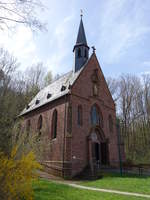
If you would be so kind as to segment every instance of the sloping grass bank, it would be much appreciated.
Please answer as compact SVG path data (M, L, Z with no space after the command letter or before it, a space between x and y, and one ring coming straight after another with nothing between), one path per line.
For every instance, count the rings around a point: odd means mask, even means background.
M33 183L33 187L35 194L35 200L117 200L129 200L127 199L134 200L144 200L145 198L132 197L120 195L106 193L100 192L91 191L87 190L77 189L66 185L60 184L56 184L56 183L45 180L42 179Z
M104 173L102 179L100 179L92 181L83 181L79 183L86 186L101 188L108 189L112 189L122 191L139 193L146 194L150 194L150 177L139 176L133 175L126 175L120 176L119 174L115 173Z

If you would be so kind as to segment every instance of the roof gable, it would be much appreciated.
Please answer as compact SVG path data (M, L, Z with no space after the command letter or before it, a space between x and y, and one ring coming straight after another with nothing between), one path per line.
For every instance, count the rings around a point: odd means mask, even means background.
M106 99L111 103L107 103L108 105L111 104L114 109L114 102L112 96L110 92L106 81L95 53L94 51L93 53L85 66L77 78L73 85L72 89L73 93L80 95L82 94L82 96L86 98L92 96L92 88L93 76L97 75L96 76L95 78L98 79L99 91L99 98L102 100Z

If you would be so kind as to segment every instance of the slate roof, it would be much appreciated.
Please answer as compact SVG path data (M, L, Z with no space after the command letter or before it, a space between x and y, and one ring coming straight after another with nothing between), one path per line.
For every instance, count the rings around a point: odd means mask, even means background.
M83 69L84 67L81 68L81 69L76 72L71 71L63 75L58 79L54 81L49 85L41 90L33 99L27 106L20 114L19 116L21 116L44 105L53 101L63 96L69 92L69 86L73 85L73 84Z
M81 19L79 29L77 38L76 43L76 45L83 44L87 46L87 42L85 33L83 24L82 17Z

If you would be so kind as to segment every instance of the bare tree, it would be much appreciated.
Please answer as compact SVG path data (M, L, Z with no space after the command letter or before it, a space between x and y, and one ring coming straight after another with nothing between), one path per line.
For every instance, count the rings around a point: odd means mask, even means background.
M6 28L8 28L8 29L13 27L17 24L23 24L29 27L34 30L35 29L40 29L40 30L44 28L44 24L38 18L38 12L36 11L42 10L45 8L39 0L0 0L0 29L2 30Z
M12 88L11 79L12 81L12 75L15 71L18 65L17 60L6 51L4 49L0 49L0 150L1 148L4 152L8 152L10 149L10 133L9 131L11 128L12 123L14 119L14 114L16 114L16 106L15 108L16 102L16 96L13 91Z
M143 103L145 108L144 112L145 110L144 114L145 112L145 117L149 119L150 121L150 74L147 74L142 76L143 80Z
M109 77L105 80L107 80L107 84L112 96L114 101L117 102L120 96L120 95L119 80L115 78Z
M6 93L9 87L11 87L10 84L11 80L11 77L14 72L18 66L19 64L17 62L16 58L15 58L2 48L0 50L0 101Z
M48 86L50 83L51 85L51 83L53 79L52 72L50 70L46 75L44 79L44 86Z

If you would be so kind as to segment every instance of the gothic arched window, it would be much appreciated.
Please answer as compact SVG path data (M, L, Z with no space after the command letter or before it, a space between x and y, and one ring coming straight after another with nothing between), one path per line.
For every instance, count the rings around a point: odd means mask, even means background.
M87 50L85 49L84 53L84 57L87 58Z
M55 109L53 113L52 120L52 139L56 138L57 136L57 110Z
M101 113L97 105L93 105L91 109L91 124L94 125L101 125L103 128L103 118Z
M29 136L31 125L30 120L27 120L26 123L26 134L24 142L24 144L27 144L28 142Z
M30 120L27 120L26 125L26 130L27 134L29 134L31 125Z
M112 132L113 132L113 120L111 115L110 114L108 118L109 124L109 131Z
M72 107L70 104L68 108L67 121L67 130L70 134L72 130Z
M82 126L83 121L82 117L83 118L82 114L83 116L82 110L82 106L80 104L78 107L78 112L77 110L78 117L77 115L78 119L77 117L78 123L79 124L77 125Z
M17 127L16 134L16 139L15 137L16 143L19 139L19 136L22 131L22 125L20 121L17 123L16 129ZM26 123L26 130L27 128L27 121Z
M38 119L37 128L38 132L39 131L42 129L42 125L43 121L42 115L40 115Z
M80 56L81 58L81 49L79 48L77 52L79 58Z

